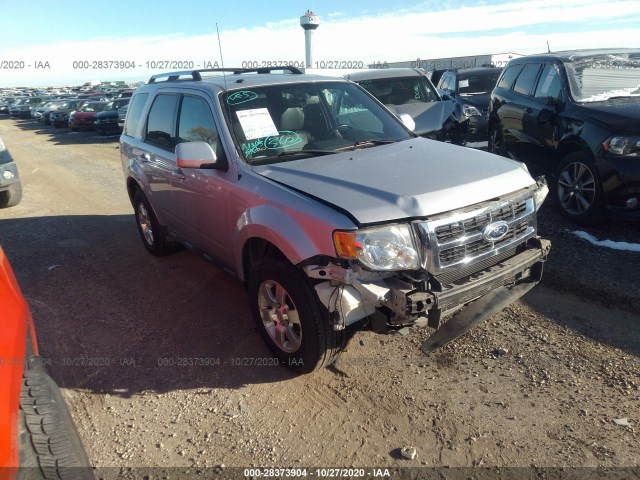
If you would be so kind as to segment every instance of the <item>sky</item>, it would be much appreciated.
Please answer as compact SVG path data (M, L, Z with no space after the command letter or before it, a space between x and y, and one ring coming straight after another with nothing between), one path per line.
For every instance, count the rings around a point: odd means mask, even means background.
M471 1L350 0L297 0L224 2L207 0L180 2L173 0L148 0L93 2L70 0L4 0L1 10L0 59L0 86L75 85L97 80L147 81L151 74L194 68L251 66L270 62L304 63L304 33L299 24L299 17L309 8L320 17L320 25L313 35L313 60L319 65L360 65L509 52L531 54L547 51L547 42L552 50L615 47L640 47L640 1L556 0L511 1L499 0Z

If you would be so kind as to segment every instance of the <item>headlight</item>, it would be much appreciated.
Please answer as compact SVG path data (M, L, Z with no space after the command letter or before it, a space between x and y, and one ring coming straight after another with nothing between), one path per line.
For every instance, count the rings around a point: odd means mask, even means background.
M4 151L6 148L1 138L0 139L0 152Z
M545 177L540 177L537 181L538 187L534 194L534 200L536 211L540 209L540 207L549 193L549 189Z
M463 110L463 114L468 117L475 116L479 116L481 115L477 108L473 106L467 104L463 104L462 108Z
M603 146L606 151L619 155L630 156L640 156L640 136L613 136L603 143Z
M369 269L386 271L419 269L419 261L410 226L405 224L381 227L377 227L362 229L355 232L334 232L334 242L338 256L342 258L356 259Z

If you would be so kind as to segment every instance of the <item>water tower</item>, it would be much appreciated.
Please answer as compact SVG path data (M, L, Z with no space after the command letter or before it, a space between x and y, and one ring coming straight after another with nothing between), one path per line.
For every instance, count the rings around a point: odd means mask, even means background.
M320 23L319 18L314 12L307 10L304 15L300 17L300 26L304 29L305 33L305 52L306 68L312 68L313 64L312 57L312 34L314 30L318 27Z

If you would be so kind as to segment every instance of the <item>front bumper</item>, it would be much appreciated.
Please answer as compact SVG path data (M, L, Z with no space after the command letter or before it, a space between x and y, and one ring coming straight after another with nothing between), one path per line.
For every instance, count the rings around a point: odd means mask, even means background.
M615 155L608 153L601 153L597 159L597 164L604 201L610 216L633 220L640 220L640 158L636 157ZM635 203L636 207L631 207L627 204L631 199L631 204Z
M420 317L427 316L431 327L438 328L442 317L487 294L498 287L526 282L535 283L540 281L542 274L542 264L546 260L550 247L550 241L534 237L516 249L515 254L501 255L501 260L487 267L450 282L441 281L436 275L429 282L430 289L418 284L406 284L405 288L392 290L392 307L387 313L387 324L392 325L403 325L412 323Z
M550 250L550 241L536 237L531 237L514 248L455 271L464 273L454 277L449 273L432 276L420 281L411 280L401 275L365 281L352 271L340 271L325 267L306 267L307 274L314 279L334 279L319 283L315 287L321 302L328 308L335 328L340 329L368 316L374 331L385 331L389 328L411 325L426 318L428 326L439 330L442 318L450 314L470 309L472 313L453 323L437 342L441 346L514 301L532 286L541 280L544 263ZM336 294L337 287L340 293Z

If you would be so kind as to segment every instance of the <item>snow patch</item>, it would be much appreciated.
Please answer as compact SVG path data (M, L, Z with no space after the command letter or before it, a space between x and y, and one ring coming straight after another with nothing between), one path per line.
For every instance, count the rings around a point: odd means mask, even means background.
M636 243L625 242L621 242L609 240L599 240L594 236L586 232L582 231L571 231L571 233L580 238L587 241L596 246L608 248L616 250L630 251L635 252L640 252L640 244Z

